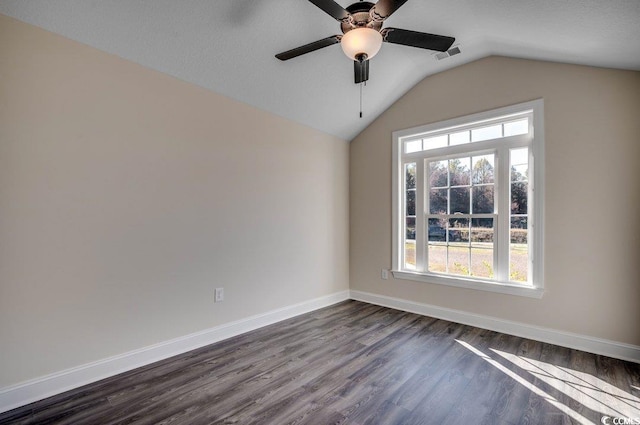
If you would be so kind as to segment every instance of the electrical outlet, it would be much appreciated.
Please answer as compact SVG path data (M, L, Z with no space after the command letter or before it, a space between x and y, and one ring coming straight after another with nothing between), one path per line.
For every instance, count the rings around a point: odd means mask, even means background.
M224 299L224 288L215 288L215 302L222 302Z
M389 276L388 275L388 270L386 269L382 269L381 272L381 277L383 280L387 280Z

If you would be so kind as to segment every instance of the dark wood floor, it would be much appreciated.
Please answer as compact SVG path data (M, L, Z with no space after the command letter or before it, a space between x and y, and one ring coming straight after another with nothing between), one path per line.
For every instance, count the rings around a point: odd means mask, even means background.
M640 417L640 365L485 330L354 301L347 301L68 392L0 415L1 424L217 424L359 424L533 424L600 423L602 415Z

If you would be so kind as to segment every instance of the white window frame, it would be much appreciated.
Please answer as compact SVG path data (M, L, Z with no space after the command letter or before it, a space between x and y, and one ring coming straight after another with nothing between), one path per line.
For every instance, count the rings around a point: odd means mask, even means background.
M544 222L544 104L542 98L532 101L474 114L413 128L392 132L393 150L392 173L392 273L395 278L515 295L537 298L541 298L544 291L544 258L543 254ZM427 271L412 271L403 268L404 260L404 188L405 172L402 162L412 156L421 161L428 157L454 156L486 149L500 150L506 138L464 144L406 154L403 150L406 140L435 136L475 126L480 122L489 122L513 115L518 115L530 113L529 133L532 137L525 146L529 146L529 169L534 178L529 178L528 210L529 214L528 226L529 232L529 283L525 284L458 277L431 273ZM505 178L499 176L510 173L508 161L504 161L504 151L514 147L504 148L501 163L497 164L499 177L496 182L496 196L499 202L509 198L509 188L498 183ZM424 177L421 171L422 167L418 167L416 175L416 214L418 214L418 205L424 205ZM416 234L424 231L424 219L416 219ZM496 244L497 249L502 251L509 248ZM497 233L510 230L496 228ZM420 255L421 250L416 249L416 258Z

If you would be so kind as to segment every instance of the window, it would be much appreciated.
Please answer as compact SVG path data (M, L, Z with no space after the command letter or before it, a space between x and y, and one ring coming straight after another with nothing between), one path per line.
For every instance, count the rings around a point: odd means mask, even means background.
M393 209L393 277L541 298L543 286L542 242L543 232L543 161L544 157L543 100L521 104L412 129L394 132Z

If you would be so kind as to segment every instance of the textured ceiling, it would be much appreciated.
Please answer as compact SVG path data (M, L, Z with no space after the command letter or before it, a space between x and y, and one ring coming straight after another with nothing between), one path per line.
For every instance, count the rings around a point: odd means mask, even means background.
M415 84L427 76L492 54L616 68L640 70L640 0L457 0L409 0L384 25L457 37L462 54L437 62L430 51L385 43L381 51L371 62L370 79L364 90L364 117L359 119L359 87L353 83L353 65L337 45L285 62L275 59L273 54L341 32L338 23L307 0L0 0L0 13L13 17L121 57L345 139L350 140ZM344 7L352 2L337 0Z

